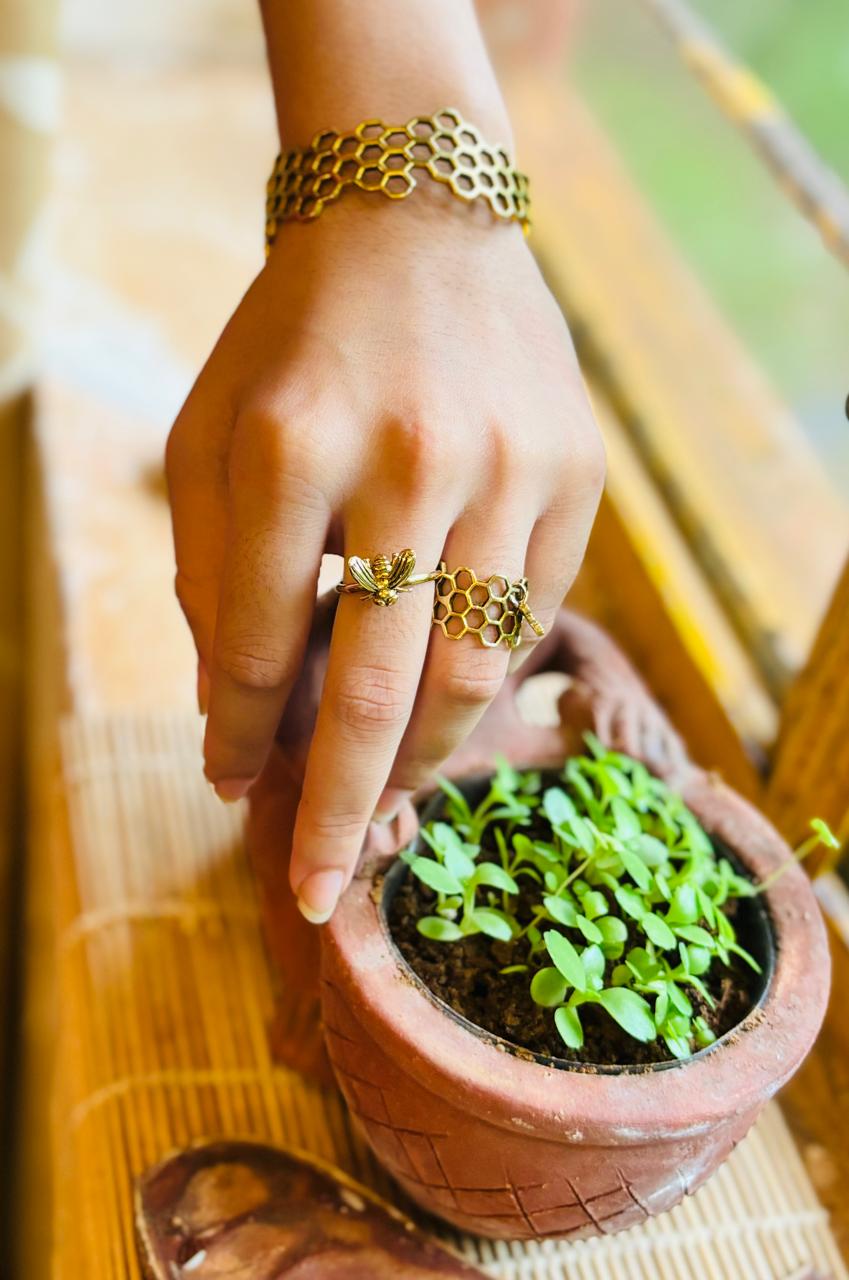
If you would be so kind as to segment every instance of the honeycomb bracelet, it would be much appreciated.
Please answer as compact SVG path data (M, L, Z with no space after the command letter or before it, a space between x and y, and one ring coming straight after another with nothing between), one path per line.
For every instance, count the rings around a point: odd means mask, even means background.
M279 225L288 220L312 221L349 186L398 200L407 198L418 184L415 172L425 171L434 181L447 185L454 195L464 201L485 200L496 218L519 222L527 234L530 223L529 179L515 168L503 147L488 145L474 125L466 121L455 108L445 108L430 116L416 116L403 125L388 125L380 120L366 120L349 133L317 132L308 148L292 149L278 155L267 188L266 213L266 251L273 245Z

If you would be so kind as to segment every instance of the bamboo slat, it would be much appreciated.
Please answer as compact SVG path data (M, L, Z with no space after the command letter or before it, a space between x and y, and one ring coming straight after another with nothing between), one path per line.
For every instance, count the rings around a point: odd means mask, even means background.
M732 57L702 17L683 0L641 0L645 8L652 13L670 37L681 60L703 85L722 111L743 132L774 175L780 191L789 196L820 233L825 245L845 266L849 266L849 191L836 173L829 169L765 84L749 68Z
M183 1142L220 1135L253 1136L311 1151L391 1195L356 1134L336 1091L319 1087L272 1061L268 1038L274 982L261 938L251 874L242 848L240 811L219 805L198 772L198 722L182 715L113 715L70 717L62 734L61 798L68 825L53 845L58 1021L53 1096L54 1280L141 1280L132 1235L130 1198L133 1175ZM610 1278L688 1280L697 1275L740 1280L788 1276L808 1264L841 1280L847 1277L821 1208L777 1107L772 1104L754 1130L710 1183L672 1212L619 1237L568 1245L488 1243L446 1233L446 1238L495 1278L530 1280Z

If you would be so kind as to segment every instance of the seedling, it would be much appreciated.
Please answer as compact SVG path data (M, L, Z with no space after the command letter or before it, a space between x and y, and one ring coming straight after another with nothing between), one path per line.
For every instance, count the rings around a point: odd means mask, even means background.
M437 895L433 913L418 919L417 928L424 937L448 944L477 933L512 947L512 957L501 973L527 974L529 1001L550 1010L560 1036L570 1050L579 1050L585 1040L580 1011L589 1004L599 1006L630 1038L643 1043L661 1038L672 1056L682 1060L714 1041L714 1032L694 1008L689 994L696 991L710 1009L714 1003L706 982L709 974L738 957L758 973L758 961L741 946L726 908L732 899L755 896L774 883L783 866L758 885L740 874L719 851L681 798L637 761L605 748L593 735L586 735L588 754L567 760L557 786L544 788L539 772L518 772L501 759L487 794L474 809L456 786L444 780L445 820L426 823L420 834L430 853L402 853L413 875ZM811 835L795 853L800 858L819 845L838 846L826 823L814 820Z

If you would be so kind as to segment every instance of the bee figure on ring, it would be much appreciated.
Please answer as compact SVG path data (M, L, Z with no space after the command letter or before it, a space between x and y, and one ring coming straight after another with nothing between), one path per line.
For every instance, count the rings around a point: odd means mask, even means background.
M357 594L376 605L386 607L393 605L401 593L410 590L414 585L435 580L445 571L443 563L432 573L413 576L416 560L416 553L408 548L389 557L380 554L372 558L354 556L348 557L347 564L355 581L351 583L340 582L335 589L341 593Z

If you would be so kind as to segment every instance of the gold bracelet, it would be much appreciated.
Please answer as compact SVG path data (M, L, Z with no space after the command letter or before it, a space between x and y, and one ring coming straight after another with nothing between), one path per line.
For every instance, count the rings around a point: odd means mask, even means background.
M278 156L267 186L266 217L266 250L272 247L280 224L288 220L307 221L314 219L349 186L398 200L407 198L418 184L414 171L425 171L433 180L447 185L453 194L464 201L485 200L496 217L519 222L527 234L530 224L529 179L515 168L503 147L488 145L474 125L464 120L457 109L447 107L430 116L416 116L404 125L387 125L379 119L362 122L351 133L317 132L308 148L292 149Z

